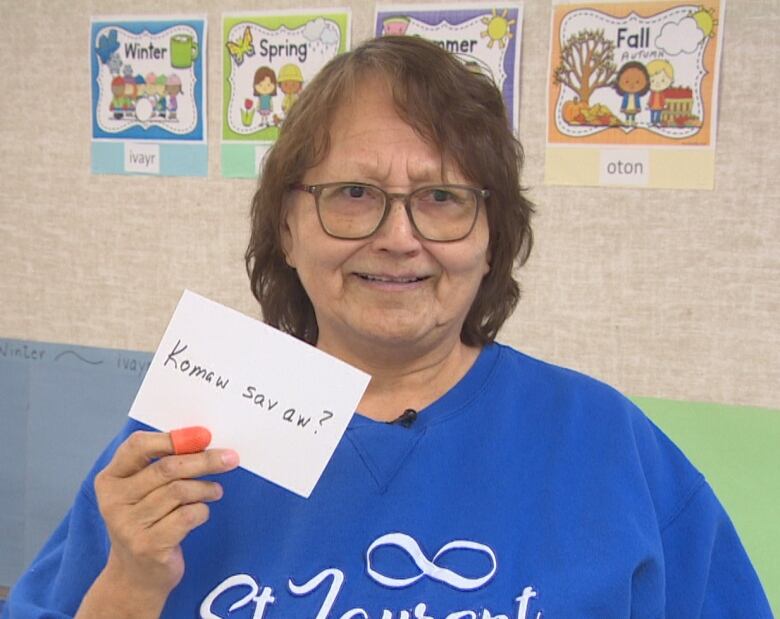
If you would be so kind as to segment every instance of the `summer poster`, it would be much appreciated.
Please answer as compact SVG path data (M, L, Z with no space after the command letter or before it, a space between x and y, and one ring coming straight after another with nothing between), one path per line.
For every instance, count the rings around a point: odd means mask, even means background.
M710 0L689 5L677 2L647 2L588 5L557 5L553 12L548 101L546 182L555 184L607 185L713 189L714 183L714 159L717 122L717 86L724 22L724 2Z
M153 174L177 176L206 176L208 172L208 154L206 140L206 103L205 94L206 58L206 20L201 17L151 19L147 18L92 18L90 41L92 99L92 173L123 174Z
M522 27L522 5L516 4L500 5L458 5L454 8L445 8L441 5L410 5L377 6L375 25L375 36L394 35L419 36L436 43L453 54L471 70L491 77L501 91L515 131L518 126L519 65Z
M256 178L264 155L276 139L286 116L307 84L330 59L348 49L350 36L350 13L348 9L316 10L255 13L251 15L223 15L223 116L221 162L222 174L226 177Z

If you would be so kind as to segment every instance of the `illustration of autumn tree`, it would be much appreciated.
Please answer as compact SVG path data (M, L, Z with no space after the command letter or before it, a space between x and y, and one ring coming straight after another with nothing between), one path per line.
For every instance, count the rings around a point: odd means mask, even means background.
M594 91L599 88L609 86L616 75L616 67L614 63L614 42L605 38L603 30L584 30L568 38L561 51L560 63L554 70L554 83L565 85L577 94L580 102L585 105L589 105L589 100Z

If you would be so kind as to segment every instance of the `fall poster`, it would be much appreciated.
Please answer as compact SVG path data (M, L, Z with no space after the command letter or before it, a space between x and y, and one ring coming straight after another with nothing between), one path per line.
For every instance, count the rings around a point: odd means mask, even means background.
M288 113L311 79L329 60L348 49L350 36L350 9L341 8L228 15L223 15L223 100L221 166L223 177L256 178L263 158L276 139Z
M717 122L717 85L723 28L723 1L711 0L700 3L646 2L611 4L560 4L553 11L548 92L546 181L553 184L572 184L694 188L713 188L714 179L714 153Z
M208 171L208 154L206 142L205 60L206 56L206 23L204 18L191 17L185 18L164 17L157 19L142 18L132 19L92 18L90 35L92 114L92 172L97 173L120 174L146 174L206 176Z
M472 71L484 74L492 79L501 92L514 129L518 128L519 71L522 25L522 5L514 3L505 5L471 4L445 5L425 4L376 6L375 36L395 35L418 36L434 42L451 53Z

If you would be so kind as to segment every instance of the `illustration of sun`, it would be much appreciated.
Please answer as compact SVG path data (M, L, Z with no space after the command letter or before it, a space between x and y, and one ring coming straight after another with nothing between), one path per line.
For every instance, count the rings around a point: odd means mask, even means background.
M500 48L504 48L508 40L512 38L511 25L515 24L517 20L507 20L508 9L505 9L501 15L497 14L496 9L492 9L492 15L483 17L481 20L487 27L485 31L481 32L481 37L490 37L488 48L492 48L494 43L498 42Z
M705 9L702 5L698 10L690 15L694 20L699 28L702 32L705 38L710 38L714 36L714 27L719 23L715 18L714 20L715 10L714 8Z

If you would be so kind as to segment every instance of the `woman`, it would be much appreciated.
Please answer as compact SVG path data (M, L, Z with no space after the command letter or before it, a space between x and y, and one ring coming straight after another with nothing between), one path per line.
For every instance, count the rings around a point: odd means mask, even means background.
M415 38L387 38L368 42L328 64L297 101L268 160L253 204L252 235L246 257L253 289L267 321L372 374L372 380L359 409L310 499L302 499L239 468L230 449L173 457L171 439L131 422L97 463L70 514L11 595L12 617L43 617L45 608L82 617L318 618L457 619L572 617L770 617L767 602L730 522L705 482L670 442L622 396L596 381L533 359L492 341L519 297L511 269L529 256L531 207L519 190L520 147L511 135L499 92L436 46Z

